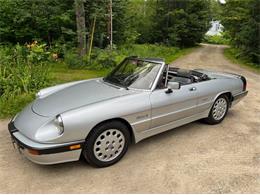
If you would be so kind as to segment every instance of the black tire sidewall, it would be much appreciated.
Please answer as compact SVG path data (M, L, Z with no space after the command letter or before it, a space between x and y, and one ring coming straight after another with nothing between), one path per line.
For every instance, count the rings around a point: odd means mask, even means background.
M226 116L228 112L229 106L229 100L227 96L225 95L220 95L214 102L210 111L209 117L207 118L207 122L210 124L218 124L222 122ZM215 104L218 99L221 99L219 98L224 98L226 100L227 106L225 113L225 114L221 119L217 120L213 117L213 109Z
M128 146L130 142L130 136L129 131L126 125L119 121L112 121L104 123L100 125L99 125L92 130L86 140L86 142L82 153L85 158L92 166L101 167L106 167L114 164L118 162L125 154L127 152ZM102 134L105 130L109 130L107 129L116 129L120 131L121 131L125 138L125 144L119 156L112 160L107 162L101 161L99 160L95 157L93 148L97 138L98 138L100 134Z

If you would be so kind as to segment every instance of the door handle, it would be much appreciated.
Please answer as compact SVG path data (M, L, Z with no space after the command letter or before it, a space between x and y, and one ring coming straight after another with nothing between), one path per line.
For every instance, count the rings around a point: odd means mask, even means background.
M193 87L188 90L190 91L196 91L196 87Z

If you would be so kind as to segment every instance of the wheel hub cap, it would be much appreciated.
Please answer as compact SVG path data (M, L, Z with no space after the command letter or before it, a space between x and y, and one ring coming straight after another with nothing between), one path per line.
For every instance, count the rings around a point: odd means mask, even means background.
M107 129L109 130L105 130L102 134L101 133L98 137L95 142L93 150L95 156L98 160L106 162L114 159L120 155L121 154L125 144L125 138L122 132L116 129Z
M219 98L215 103L213 107L213 117L215 120L219 120L223 118L225 115L227 108L227 103L226 99L223 98Z

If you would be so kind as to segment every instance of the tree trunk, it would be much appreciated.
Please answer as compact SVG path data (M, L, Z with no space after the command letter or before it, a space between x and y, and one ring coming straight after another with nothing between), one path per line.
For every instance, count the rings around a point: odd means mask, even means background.
M84 1L86 0L75 0L75 6L76 18L77 28L78 46L79 54L81 57L85 55L86 53L86 33L85 18Z
M95 28L96 20L96 16L95 14L93 21L91 29L91 33L89 45L88 50L88 59L90 59L91 55L93 41Z

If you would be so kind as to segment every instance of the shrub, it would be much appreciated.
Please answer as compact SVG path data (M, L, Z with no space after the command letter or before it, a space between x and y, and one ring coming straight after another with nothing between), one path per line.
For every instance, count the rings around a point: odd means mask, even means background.
M225 45L229 44L229 39L224 35L216 35L212 36L206 35L205 36L203 40L203 42L205 42L211 44L218 44Z
M74 68L78 68L82 67L83 63L82 65L83 62L79 56L76 50L77 49L70 49L72 50L67 50L65 53L64 57L64 61L68 66L68 67L73 69Z
M157 44L154 45L150 44L135 44L131 45L125 45L118 47L120 48L115 48L111 51L110 49L104 49L94 48L91 56L90 59L86 56L84 58L82 67L84 67L88 69L100 70L101 69L108 69L113 67L122 61L125 57L130 56L136 56L145 58L150 57L164 58L167 63L171 62L178 57L178 55L182 53L182 52L183 51L178 48L174 47L169 47ZM74 58L72 55L72 60L76 60L75 59L77 55L75 54Z
M13 116L28 104L28 102L30 102L33 100L34 96L34 94L22 94L18 97L12 93L8 94L6 94L0 98L0 118L2 118L8 116Z
M0 115L4 116L5 115L14 114L15 108L20 108L20 103L23 105L28 101L32 99L32 94L33 94L40 89L48 86L49 82L49 69L46 63L49 59L49 53L47 52L44 44L38 44L35 41L33 44L22 46L18 44L12 49L8 47L0 47L0 111L1 109Z
M101 69L107 69L113 67L117 64L117 62L116 60L118 55L119 55L117 50L103 49L95 48L89 60L87 56L84 57L84 63L88 69L100 70Z

